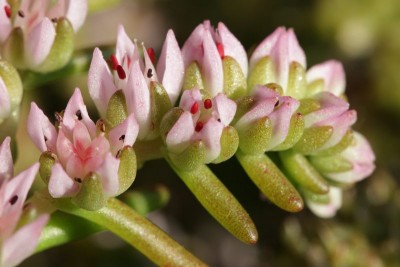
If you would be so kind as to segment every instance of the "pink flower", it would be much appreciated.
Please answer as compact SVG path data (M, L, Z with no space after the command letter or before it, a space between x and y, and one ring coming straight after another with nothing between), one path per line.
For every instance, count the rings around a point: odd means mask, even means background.
M328 201L325 203L316 202L306 198L306 202L308 207L313 213L319 217L324 218L329 218L334 217L342 205L342 189L338 187L330 186L328 196Z
M202 99L203 97L198 89L184 91L180 103L180 107L183 111L175 123L168 132L165 138L166 145L169 152L176 154L182 153L189 145L198 140L203 141L206 147L206 154L205 163L209 163L216 159L220 154L221 150L221 145L220 141L222 133L225 127L229 125L235 115L236 109L236 103L228 98L223 94L218 94L213 98Z
M348 184L352 184L362 180L371 175L375 168L375 156L373 151L367 140L361 134L357 132L353 132L353 142L343 151L336 155L327 158L327 160L332 160L333 162L335 158L339 158L347 162L351 165L350 169L346 171L336 172L332 172L324 171L323 175L331 179L340 183Z
M305 124L305 129L313 127L328 126L332 127L333 131L331 137L320 147L315 151L321 151L325 149L329 148L339 143L350 128L356 121L357 117L357 114L355 110L349 110L349 103L342 99L328 92L321 92L314 96L313 99L317 100L320 106L317 110L307 114L304 116Z
M344 94L346 84L344 71L343 66L339 61L334 60L330 60L314 66L310 68L307 72L307 80L309 84L320 80L323 84L320 90L329 92L337 96L340 96Z
M10 139L8 136L0 146L0 238L1 254L0 265L4 267L16 266L33 253L37 245L42 230L49 218L48 214L41 215L31 222L16 229L21 216L25 200L39 168L38 162L32 166L13 178L13 162L10 149Z
M80 190L82 184L86 178L92 174L97 174L100 178L104 195L107 197L115 196L119 191L118 169L120 160L117 156L119 150L126 146L132 146L136 139L138 131L138 126L133 115L129 116L119 125L110 130L107 138L100 120L97 125L99 129L96 129L96 125L89 117L86 107L83 102L81 91L77 88L68 103L62 117L58 114L58 130L53 126L48 119L35 103L32 102L27 125L29 135L37 147L43 152L49 151L53 153L57 156L55 164L52 167L49 183L49 193L55 198L76 196Z
M228 56L234 59L239 65L245 77L247 77L248 67L247 53L241 44L222 22L219 23L216 31L211 26L209 21L205 21L204 23L197 26L185 43L182 49L182 54L186 69L193 61L197 63L201 71L204 82L204 88L199 88L208 90L213 97L219 93L223 92L224 86L224 80L223 61L224 57Z
M253 103L250 109L239 119L235 125L239 133L245 130L259 120L267 117L271 120L272 136L265 148L264 146L265 151L271 151L284 141L289 133L292 116L294 116L300 104L300 102L289 96L281 96L275 91L265 86L258 85L253 92Z
M8 93L8 90L1 76L0 77L0 123L10 115L11 109L11 101L10 97Z
M87 0L58 0L55 4L49 0L22 0L20 4L9 5L6 0L0 0L0 44L4 43L10 35L14 28L20 28L23 33L25 53L26 61L30 67L34 67L38 66L45 61L49 54L57 35L57 30L54 24L59 18L66 18L71 25L74 32L77 32L82 25L86 17L87 11ZM18 10L12 10L12 8L18 8Z
M299 44L293 29L287 29L283 27L279 27L271 34L264 39L255 49L249 61L250 69L254 69L255 65L263 58L267 56L271 58L274 68L273 74L268 76L267 80L263 80L263 84L272 83L276 83L281 86L285 95L287 91L289 76L290 64L293 62L298 62L305 70L306 66L306 60L304 52ZM248 88L251 90L254 88Z
M143 43L139 45L135 40L134 44L125 32L123 26L119 26L116 49L116 54L111 56L111 71L101 52L97 47L94 51L93 57L89 72L88 85L90 94L96 105L102 117L105 117L108 104L111 97L117 90L122 89L126 99L126 103L129 114L134 114L136 119L140 126L139 134L138 138L142 140L154 138L154 127L151 120L152 113L150 89L155 83L160 83L167 93L172 106L176 101L180 94L184 72L184 68L181 53L179 47L172 30L168 31L157 65L155 66L155 57L153 48L146 49ZM143 57L139 56L143 50Z

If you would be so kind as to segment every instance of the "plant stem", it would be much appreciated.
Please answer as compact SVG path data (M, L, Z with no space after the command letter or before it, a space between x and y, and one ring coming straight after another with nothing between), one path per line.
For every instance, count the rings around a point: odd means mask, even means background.
M207 266L171 238L164 232L148 220L122 202L114 198L108 200L106 206L96 211L90 211L78 208L71 203L68 199L61 199L54 202L55 206L62 211L69 213L88 220L106 228L120 237L137 249L155 263L161 266Z

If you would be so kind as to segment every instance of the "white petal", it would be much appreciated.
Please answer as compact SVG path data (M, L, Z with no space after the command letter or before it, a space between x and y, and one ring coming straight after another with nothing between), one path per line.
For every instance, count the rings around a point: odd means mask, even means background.
M106 196L111 197L116 195L118 191L119 187L119 182L118 171L120 160L114 157L111 153L107 153L102 165L96 170L96 172L100 177L101 182L102 184L103 190Z
M47 223L49 219L49 214L43 214L32 222L26 225L21 228L12 236L4 241L1 253L2 257L1 264L4 267L8 267L15 266L19 264L25 259L34 253L34 251L37 245L43 228Z
M184 73L184 65L182 55L174 34L172 30L169 30L166 37L160 56L159 60L157 64L157 73L164 87L168 94L172 104L174 105L180 94L183 81Z
M77 32L83 24L87 15L88 7L88 5L87 0L68 0L67 3L66 14L65 14L68 19L71 23L75 32Z
M63 126L67 128L69 132L68 134L72 134L73 129L75 125L78 120L77 112L80 112L80 116L82 117L81 121L87 128L92 138L96 135L96 127L94 122L90 118L87 111L86 105L84 104L82 95L79 89L80 88L76 88L67 105L64 114L62 122Z
M237 107L236 102L235 102L224 95L225 94L219 93L214 99L215 104L215 108L218 112L219 118L222 124L225 126L229 125L230 123L233 119L235 115Z
M220 153L221 149L220 139L224 128L224 125L213 118L210 118L204 125L204 126L200 132L201 138L206 146L207 150L205 162L208 163L212 161L218 157Z
M207 90L210 92L212 97L223 91L223 74L222 61L217 48L210 32L211 31L205 31L204 36L203 42L204 54L202 65L201 67L204 80L205 88Z
M186 149L189 145L192 137L194 133L194 128L192 116L190 112L186 111L182 113L182 114L168 133L166 139L166 143L168 150L174 153L180 153Z
M312 212L319 217L324 218L330 218L336 215L337 210L341 207L342 203L342 189L335 187L331 186L329 192L329 197L330 199L328 204L322 204L314 202L308 201L307 200L307 205Z
M68 197L74 196L79 191L79 187L78 186L73 180L64 170L60 163L55 163L51 171L51 176L50 178L48 187L50 195L55 198Z
M218 30L224 49L224 53L226 56L230 56L234 58L239 64L240 65L245 76L246 77L247 77L248 71L248 61L247 54L244 48L240 42L228 29L221 21L218 25Z
M31 139L38 149L42 152L49 150L54 152L56 148L57 133L55 128L44 114L42 110L38 108L38 106L32 101L30 111L28 116L27 123L27 130L29 135Z
M0 186L6 181L12 177L13 177L13 161L10 146L11 139L10 137L6 137L3 142L0 146Z
M94 102L101 115L101 117L105 117L108 103L112 95L116 92L117 88L115 86L113 81L113 77L106 62L103 57L102 53L99 48L95 48L88 75L88 87L90 95Z
M124 146L128 145L132 147L135 142L138 134L139 128L139 126L136 120L135 115L134 113L131 113L123 122L112 129L109 133L109 139L113 152L116 152ZM122 135L124 137L121 139Z
M49 54L55 38L56 32L53 24L49 18L45 17L41 22L32 28L27 37L25 44L26 55L28 59L29 64L33 67L37 66L45 60Z

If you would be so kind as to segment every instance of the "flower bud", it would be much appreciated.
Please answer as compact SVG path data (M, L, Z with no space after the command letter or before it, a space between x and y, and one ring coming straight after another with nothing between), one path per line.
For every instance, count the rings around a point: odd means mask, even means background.
M209 92L211 97L215 96L219 93L223 93L229 97L235 99L245 95L247 86L246 80L248 69L247 55L242 45L227 28L222 22L218 24L217 31L212 28L209 21L205 21L204 23L197 26L185 43L182 49L182 54L186 69L183 90L195 88L204 89Z
M60 0L53 4L49 1L33 1L25 0L20 3L10 6L4 2L2 8L10 10L10 16L0 15L0 24L4 25L0 39L0 43L2 46L2 52L5 58L19 68L33 70L39 72L50 72L61 68L67 64L71 58L74 46L74 35L82 25L85 19L87 11L87 1L71 0L73 1Z

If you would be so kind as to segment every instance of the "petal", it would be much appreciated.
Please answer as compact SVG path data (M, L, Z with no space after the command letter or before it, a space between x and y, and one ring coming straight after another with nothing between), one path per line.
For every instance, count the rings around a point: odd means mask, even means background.
M96 135L96 127L94 122L90 118L88 114L87 109L83 101L82 95L79 89L80 88L76 88L67 105L63 116L62 125L66 127L69 132L68 134L72 132L75 125L77 120L78 122L78 117L82 118L80 121L86 126L92 138ZM77 113L80 113L81 116L77 116Z
M110 150L110 145L107 139L102 135L94 139L90 147L87 149L86 154L86 160L84 163L84 169L85 175L90 172L94 172L103 162L106 155Z
M356 132L353 133L354 139L354 145L351 146L345 149L341 154L344 158L351 162L353 166L352 170L346 172L336 173L325 173L326 176L335 181L343 183L354 183L366 178L371 175L375 168L375 156L373 151L367 140L360 134Z
M310 68L307 72L307 79L308 83L321 79L324 80L325 90L337 96L339 96L343 94L345 90L345 84L346 84L344 71L343 66L339 61L334 60L330 60L314 66Z
M197 89L187 90L185 90L182 95L180 102L179 107L186 111L190 111L192 107L195 102L202 102L202 96L199 89L195 88Z
M67 161L73 153L73 149L74 150L72 142L65 136L63 129L60 129L59 132L57 139L56 147L57 149L57 156L61 163L65 165Z
M315 124L328 119L336 117L340 115L349 109L349 103L342 99L328 92L321 92L313 97L313 99L317 100L321 106L319 109L304 116L305 122L305 126L306 128L310 127Z
M120 160L114 157L111 153L107 153L102 165L96 170L96 172L100 177L103 189L104 192L107 197L111 197L116 195L118 191L119 187L119 181L118 172L119 164Z
M102 53L99 48L96 47L93 53L93 57L91 63L88 75L88 87L90 95L100 113L101 117L105 117L108 104L111 97L117 90L113 81L113 77L106 62L103 57Z
M219 22L218 26L218 30L224 50L224 54L227 56L231 56L233 58L238 62L241 67L245 77L247 77L248 71L248 61L247 54L244 48L240 42L228 29L222 22Z
M131 72L128 81L128 85L125 91L125 94L129 113L134 113L137 121L139 125L139 138L143 139L151 129L150 104L150 93L145 79L142 74L138 60L135 60L132 64Z
M49 219L49 214L43 214L36 219L32 222L22 227L12 236L4 241L1 252L2 258L2 266L15 266L19 265L22 261L34 253L34 251L38 243L42 230L47 223Z
M7 88L2 78L0 76L0 121L1 121L9 116L11 107L11 103Z
M335 187L331 186L329 192L329 197L330 199L328 204L322 204L314 202L308 201L307 200L307 205L312 212L319 217L324 218L330 218L334 216L339 208L341 207L342 203L342 189Z
M73 154L68 159L65 165L65 171L69 178L73 183L72 178L83 178L89 173L85 171L85 163L77 155ZM65 179L59 181L66 181L66 176ZM54 181L58 181L56 180L61 178L58 178Z
M118 150L127 145L132 146L135 142L138 134L139 128L139 126L136 120L135 115L136 114L131 113L123 122L112 129L109 133L109 140L113 151L115 154Z
M64 170L60 163L55 163L53 167L52 168L51 175L48 186L49 192L52 197L56 198L67 197L71 197L75 195L79 191L79 187L73 180Z
M157 65L157 73L159 76L159 78L162 82L162 84L167 92L171 101L172 105L174 105L178 98L180 94L181 88L183 83L184 73L184 66L183 59L178 43L172 30L169 30L165 39L159 59Z
M286 30L284 27L278 27L275 31L264 39L256 48L252 54L251 58L250 59L250 68L253 68L254 66L262 57L269 56L271 53L272 48L274 47L279 37L283 34L285 34Z
M181 51L182 51L182 56L184 63L185 67L188 67L192 62L196 61L200 64L202 63L203 53L202 44L203 46L203 40L205 33L205 28L203 24L199 24L191 34L184 44Z
M56 147L57 133L55 127L51 123L48 118L44 115L43 111L32 101L30 111L28 116L27 123L27 130L29 135L31 139L38 149L42 152L49 150L54 152Z
M116 57L120 63L118 64L122 64L123 59L126 55L130 58L132 58L135 50L136 50L135 46L131 40L126 33L124 28L123 25L119 25L118 28L117 40L116 45Z
M180 153L186 149L189 145L192 137L194 133L194 128L192 116L190 112L186 111L182 113L182 114L173 126L168 133L166 137L166 143L168 150L174 153Z
M45 17L41 22L32 28L27 37L27 41L25 43L26 56L28 57L28 62L34 67L40 64L46 59L49 54L55 38L56 32L53 24L49 18Z
M11 139L10 137L6 137L3 142L0 146L0 186L2 186L4 182L5 182L12 177L13 177L13 161L10 146Z
M331 119L326 120L316 124L316 126L331 126L333 127L333 131L332 135L328 141L322 146L317 150L321 150L329 148L335 145L340 142L346 133L352 125L356 122L357 118L357 114L355 110L348 110L339 116Z
M87 1L77 0L67 0L67 4L66 13L65 15L71 23L75 32L77 32L83 24L87 15L88 8L88 4Z
M205 89L209 91L212 97L219 93L223 91L223 74L222 61L210 31L206 30L204 34L203 45L204 51L204 55L202 64L201 68L204 79Z
M270 55L274 62L277 72L277 78L276 82L281 85L284 91L286 90L288 81L290 64L295 61L301 64L305 69L306 64L304 52L300 46L294 33L292 29L290 29L285 33L281 34L278 38L275 45L272 47Z
M271 120L273 132L269 145L267 149L268 150L272 149L277 146L285 140L289 132L290 124L291 119L294 114L298 108L300 104L295 98L289 97L284 96L279 98L280 106L273 112L268 116Z
M144 76L147 81L147 85L149 86L151 81L155 81L157 82L159 81L156 70L152 61L150 58L149 53L148 55L147 50L143 43L142 44L143 55L144 61L144 71L145 75ZM151 75L148 75L149 72L151 72Z
M7 1L5 0L0 0L0 5L1 9L0 16L0 43L2 43L6 40L10 33L12 28L11 21L6 15L6 14L4 11L4 6L8 5Z
M20 173L15 177L8 181L3 192L3 198L6 202L2 203L3 207L0 220L1 232L1 236L8 236L15 228L22 212L22 208L30 188L34 180L39 168L39 163L37 163ZM11 202L11 199L16 200Z
M200 132L201 138L204 142L207 148L207 153L205 161L205 163L208 163L212 161L218 157L220 153L221 149L220 139L224 128L224 125L213 118L210 118L204 125L202 130Z
M224 94L220 93L214 98L215 106L216 111L217 109L218 117L223 125L226 126L232 121L235 115L237 107L236 102L235 102L224 95Z
M90 146L91 142L91 138L87 128L86 128L84 124L79 121L77 121L75 126L73 129L73 145L77 152L78 153L81 151L83 151Z

